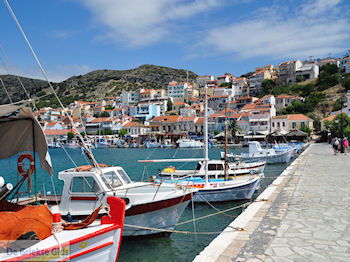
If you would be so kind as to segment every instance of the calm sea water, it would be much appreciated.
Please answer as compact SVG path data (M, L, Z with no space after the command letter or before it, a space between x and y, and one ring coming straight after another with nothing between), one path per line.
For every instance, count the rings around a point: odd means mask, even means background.
M121 247L121 251L119 261L133 262L136 261L190 261L235 218L242 212L241 208L222 214L216 215L196 222L196 226L197 232L207 232L202 234L182 234L174 233L169 237L144 240L124 240ZM202 157L202 149L112 149L98 149L94 150L94 155L99 163L122 166L133 180L147 179L149 176L157 173L158 169L162 169L168 165L167 163L160 163L150 164L138 163L137 160L144 159L171 158L181 158ZM54 169L55 175L53 179L57 193L60 194L63 183L57 179L57 172L74 166L72 162L67 155L62 149L52 149L50 152ZM216 212L218 211L214 209L224 210L239 205L248 201L234 201L236 202L214 203L214 208L206 204L195 204L194 209L195 217L199 217ZM5 177L7 182L11 182L15 184L17 180L16 169L16 157L0 161L0 167L2 171L2 176ZM285 169L286 165L268 165L265 170L265 177L262 182L260 192L263 190ZM37 190L41 192L53 191L49 175L43 171L38 169L37 172ZM74 162L78 165L84 165L86 162L79 149L68 149L69 154ZM180 221L186 221L193 218L191 204L186 209ZM219 159L222 149L214 148L209 150L209 155L211 159ZM194 223L190 223L176 227L177 230L194 232ZM170 163L177 168L194 168L197 163ZM246 151L245 147L229 151L236 153ZM260 193L256 193L255 197Z

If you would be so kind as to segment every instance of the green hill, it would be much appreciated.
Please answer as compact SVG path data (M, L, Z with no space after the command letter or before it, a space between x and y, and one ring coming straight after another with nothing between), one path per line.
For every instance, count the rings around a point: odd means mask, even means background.
M59 83L52 83L57 90L59 96L65 105L77 100L94 100L103 98L109 96L115 96L120 94L122 90L133 90L141 87L146 88L160 88L165 87L171 81L185 81L187 78L187 70L151 65L143 65L137 68L126 70L98 70L90 72L84 75L75 76L71 77L66 80ZM45 96L38 101L38 106L53 106L57 105L56 99L51 95L49 90L45 81L21 77L25 87L33 97L38 97ZM25 94L19 84L16 76L8 75L6 76L1 76L12 97L13 101L17 101L26 98ZM8 100L2 87L0 91L1 98L0 103L7 103ZM188 77L190 82L198 76L194 73L188 70Z

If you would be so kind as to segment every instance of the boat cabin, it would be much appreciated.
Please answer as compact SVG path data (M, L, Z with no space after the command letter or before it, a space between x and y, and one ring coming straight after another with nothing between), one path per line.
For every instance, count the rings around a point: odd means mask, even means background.
M102 203L106 203L107 196L113 196L118 189L126 191L125 190L129 185L133 183L122 167L105 167L98 169L88 166L83 166L81 167L73 168L60 172L58 176L64 183L61 200L58 206L59 212L63 215L84 215L100 206ZM101 175L99 169L104 173Z

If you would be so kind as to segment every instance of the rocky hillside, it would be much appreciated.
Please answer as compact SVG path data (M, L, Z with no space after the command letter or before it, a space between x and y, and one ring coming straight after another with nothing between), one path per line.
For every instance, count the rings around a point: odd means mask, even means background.
M93 71L84 75L75 76L71 77L66 80L59 83L53 83L54 87L57 88L58 93L65 105L75 100L93 100L102 98L108 96L115 96L121 93L122 90L133 90L141 87L148 88L158 88L165 87L171 81L185 81L187 77L186 70L150 65L143 65L134 69L126 70L99 70ZM52 95L45 96L48 92L47 85L44 81L21 77L24 84L33 97L43 96L39 101L39 106L53 105L57 105L57 101ZM15 102L26 97L18 82L16 76L1 76L13 99ZM4 91L1 87L0 94L1 96L0 103L7 103L8 101ZM194 72L188 71L189 80L193 80L197 76Z

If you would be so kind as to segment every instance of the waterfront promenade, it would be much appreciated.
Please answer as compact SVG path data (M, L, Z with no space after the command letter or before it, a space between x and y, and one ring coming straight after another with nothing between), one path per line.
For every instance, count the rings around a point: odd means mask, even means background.
M350 261L350 155L334 155L331 147L327 144L313 144L284 171L258 198L256 202L252 204L233 222L204 250L195 258L195 262L210 261L276 261L280 262L289 261Z

